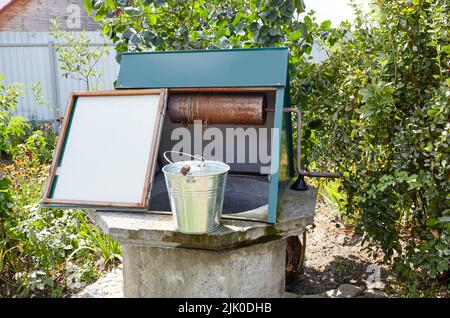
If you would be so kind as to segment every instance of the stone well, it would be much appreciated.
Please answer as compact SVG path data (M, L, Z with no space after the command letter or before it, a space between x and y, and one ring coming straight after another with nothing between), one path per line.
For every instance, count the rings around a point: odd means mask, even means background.
M91 211L91 216L106 234L110 235L121 244L123 252L123 285L125 297L283 297L285 285L286 237L302 234L308 224L312 224L317 191L312 188L308 191L302 192L287 190L283 198L282 204L276 224L228 219L223 219L220 229L210 234L190 235L177 232L171 215L161 215L148 213Z

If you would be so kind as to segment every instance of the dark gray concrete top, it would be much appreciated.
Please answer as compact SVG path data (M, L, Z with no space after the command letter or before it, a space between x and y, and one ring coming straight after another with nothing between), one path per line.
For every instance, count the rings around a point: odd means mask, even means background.
M307 191L299 191L287 190L283 198L280 213L276 224L270 224L259 222L228 219L222 219L220 228L214 232L208 234L190 235L177 232L171 215L156 214L139 212L140 213L130 212L90 211L91 216L106 234L110 235L122 244L168 247L176 247L213 250L225 250L243 246L266 242L300 234L304 231L306 226L313 223L314 211L317 193L317 189L311 188Z

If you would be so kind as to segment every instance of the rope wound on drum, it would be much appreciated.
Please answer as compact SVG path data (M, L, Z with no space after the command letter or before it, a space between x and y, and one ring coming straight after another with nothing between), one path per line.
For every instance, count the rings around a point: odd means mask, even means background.
M186 103L186 107L184 107L184 117L187 119L181 123L185 126L187 126L187 124L194 123L195 120L202 120L203 127L206 128L208 124L210 115L211 103L214 98L214 94L209 94L209 100L206 107L202 104L199 103L199 98L200 94L195 94L193 98L188 99Z
M169 95L168 106L168 114L171 121L175 123L180 123L184 125L191 124L200 119L204 125L226 124L243 125L264 125L266 118L266 98L265 94L257 93L236 94L232 93L174 93Z

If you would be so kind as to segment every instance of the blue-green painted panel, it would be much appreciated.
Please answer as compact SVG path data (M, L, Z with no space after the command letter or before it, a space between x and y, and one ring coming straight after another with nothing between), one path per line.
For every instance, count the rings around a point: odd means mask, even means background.
M125 53L122 57L121 66L116 88L120 89L131 88L177 88L200 87L234 87L285 86L287 76L288 48L263 48L261 49L242 49L220 50L151 52Z
M49 196L49 198L53 198L55 188L58 181L58 175L55 175L53 178L50 191Z
M284 98L284 88L278 88L276 92L275 108L274 129L274 133L272 137L272 141L271 168L271 173L269 191L268 214L268 223L276 223L277 215L277 210L279 203L278 199L279 197L279 177L281 158L282 126Z
M294 149L293 144L294 146L293 135L293 123L292 121L294 118L290 112L286 112L288 113L284 113L283 131L285 131L287 143L286 148L288 158L289 162L289 173L291 180L295 175L295 169L294 154ZM284 105L285 108L288 108L292 107L291 103L290 90L290 81L289 76L287 80L287 85L285 90Z
M62 164L66 146L69 135L73 120L73 115L77 106L78 96L75 96L74 98L72 107L70 113L67 113L66 116L68 116L68 120L69 120L64 138L63 143L61 150L60 155L57 166L60 167L61 167Z

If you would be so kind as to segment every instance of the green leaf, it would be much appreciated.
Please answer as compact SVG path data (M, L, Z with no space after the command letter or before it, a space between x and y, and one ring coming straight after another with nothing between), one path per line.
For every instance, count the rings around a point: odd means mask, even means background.
M164 41L162 37L158 36L154 37L151 41L151 42L153 45L157 46L161 45Z
M278 12L277 10L272 8L272 9L267 10L261 13L260 12L260 17L269 22L274 22L278 16Z
M135 30L131 28L127 28L122 34L122 39L129 39L133 36L132 35L136 33L136 31Z
M426 225L429 227L433 227L438 224L439 224L439 220L434 218L431 218L426 221Z
M312 48L311 44L307 43L304 43L301 48L304 52L304 53L309 55L311 53L312 49Z
M232 22L232 25L235 26L242 20L240 19L244 16L240 13L236 14L236 15Z
M130 39L130 42L136 45L138 45L142 43L142 41L141 37L137 34L133 34Z
M106 13L96 12L98 13L94 16L93 20L99 22L97 21L101 21L105 19L107 15L107 13Z
M260 28L260 24L257 22L253 22L249 25L248 29L249 27L249 29L252 33L256 33L259 29Z
M330 20L326 20L322 22L320 26L321 29L325 31L328 30L331 26L331 22Z
M444 260L440 260L437 265L437 271L442 273L443 272L447 271L449 268L449 262L447 260L443 259Z
M144 30L141 34L144 39L148 41L149 41L153 40L156 36L152 31L148 30Z
M149 15L151 16L147 16L147 20L149 25L156 25L158 20L156 19L158 18L154 15Z
M441 51L447 53L445 54L449 54L450 56L450 45L444 45L446 46L441 46Z
M275 28L271 27L269 27L268 31L271 36L275 36L275 35L279 34L277 30Z
M5 190L9 188L12 184L12 182L8 179L3 177L3 178L0 179L0 190Z
M124 7L124 12L129 15L132 16L134 16L142 14L142 8L140 7L126 7L125 9Z
M310 28L312 27L312 21L311 19L307 14L304 18L304 22L307 27Z
M215 36L216 39L219 39L225 36L230 36L230 30L227 28L222 28L218 30Z
M302 32L299 28L298 30L296 30L289 35L288 38L289 41L298 41L302 36Z
M295 10L295 9L294 5L292 1L287 1L279 8L281 16L289 19L293 17Z
M294 5L296 9L297 13L303 13L305 10L305 5L303 0L294 0Z
M272 7L279 7L285 2L292 2L288 0L289 1L281 0L269 0L269 1L268 5Z
M92 1L90 0L83 0L84 6L87 12L87 13L89 17L92 13Z
M115 7L115 5L114 0L106 0L105 2L106 6L110 9L114 9Z
M192 33L191 31L190 37L191 41L197 41L197 40L200 35L201 34L197 31L193 31Z
M93 6L93 8L97 10L101 8L105 2L104 0L99 0L95 1L95 2Z

